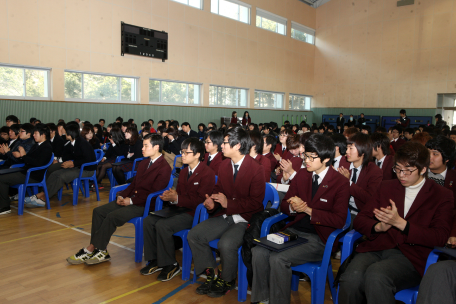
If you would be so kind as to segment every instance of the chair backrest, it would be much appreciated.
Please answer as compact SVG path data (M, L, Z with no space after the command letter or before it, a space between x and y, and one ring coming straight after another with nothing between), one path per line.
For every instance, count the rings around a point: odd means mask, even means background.
M217 174L215 177L215 184L217 184L218 178Z
M272 204L271 208L277 209L278 208L280 204L278 192L276 190L271 184L267 183L266 184L266 189L264 198L263 203L264 209L270 201Z
M96 162L100 162L102 160L103 156L103 150L99 149L95 149L94 151L96 156Z

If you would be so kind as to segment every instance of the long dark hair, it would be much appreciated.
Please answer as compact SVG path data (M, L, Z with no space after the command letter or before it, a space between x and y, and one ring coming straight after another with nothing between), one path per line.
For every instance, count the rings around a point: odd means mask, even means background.
M124 142L125 140L124 134L123 133L120 128L116 125L113 125L112 130L111 128L110 136L116 145Z
M93 145L97 142L97 138L92 125L90 124L85 124L80 133L80 135L84 140L88 140L86 139L86 135L90 132L94 133L92 139L88 142L92 145Z
M247 111L245 111L243 115L243 118L246 119L250 118L251 119L250 113ZM250 114L248 115L250 116L246 117L246 113Z
M126 130L126 133L130 133L131 134L131 138L127 140L126 139L126 143L132 146L136 144L136 143L139 138L139 134L137 128L132 127L128 127Z

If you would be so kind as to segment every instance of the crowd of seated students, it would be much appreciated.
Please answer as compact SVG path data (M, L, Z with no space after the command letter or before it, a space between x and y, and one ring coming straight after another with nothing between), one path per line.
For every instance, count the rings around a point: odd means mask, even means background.
M191 228L197 205L203 203L211 217L189 230L188 241L194 257L195 274L205 273L207 279L195 290L199 294L219 298L234 288L237 274L237 252L243 241L243 234L253 214L261 212L266 183L271 180L288 186L288 190L280 193L280 210L289 216L285 228L307 239L307 243L279 253L257 246L252 249L253 261L252 302L271 303L290 303L292 266L321 260L329 234L344 225L348 213L351 218L351 228L365 235L365 240L357 247L353 256L340 273L339 303L395 303L394 292L421 284L420 303L431 303L444 286L455 286L455 261L439 262L422 278L427 257L434 246L456 247L456 174L455 170L456 133L443 124L404 129L400 123L387 130L382 127L372 130L362 124L338 129L324 124L311 127L304 122L294 126L286 122L281 128L275 123L252 124L248 115L244 112L245 125L239 126L237 122L217 128L216 123L200 124L196 133L187 121L181 124L174 120L159 121L155 131L153 119L142 123L140 135L132 118L127 123L120 117L105 129L103 118L94 126L87 122L31 123L20 125L16 116L7 116L7 126L1 128L0 158L5 160L5 168L15 163L24 163L26 168L46 165L54 152L53 164L48 168L46 179L49 197L79 175L81 165L95 160L95 149L106 148L104 157L98 165L84 168L83 176L92 176L96 170L99 183L111 167L118 184L126 184L125 173L133 169L138 171L126 190L117 193L116 200L94 209L90 244L66 260L71 264L97 264L111 259L106 247L115 230L134 217L142 216L148 194L163 189L168 184L176 155L182 155L177 167L185 166L178 176L176 189L167 189L160 198L169 206L186 207L186 212L166 219L151 214L144 222L144 252L147 263L139 273L146 275L161 271L157 279L163 281L171 280L180 272L172 236L177 231ZM25 182L24 172L0 174L0 214L10 213L9 186ZM44 192L26 198L26 207L43 207L46 199ZM208 243L217 238L222 270L218 268ZM41 169L30 176L32 181L40 181L45 173ZM132 159L147 157L134 168ZM118 156L123 156L126 162L115 164ZM155 200L151 201L150 210L154 210ZM442 277L442 268L447 275Z

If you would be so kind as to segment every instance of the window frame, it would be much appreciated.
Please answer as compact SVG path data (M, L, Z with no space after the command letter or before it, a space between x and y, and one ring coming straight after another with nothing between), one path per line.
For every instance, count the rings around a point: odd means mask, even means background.
M298 23L294 21L291 21L291 28L290 37L293 39L303 42L313 45L315 45L316 30ZM295 30L305 34L311 35L313 38L313 43L309 43L309 42L298 39L293 37L292 32L294 30Z
M266 109L281 110L285 110L285 92L279 92L263 90L259 90L255 89L254 93L267 93L278 94L283 95L282 103L282 107L281 108L275 107L256 107L255 104L255 100L254 100L253 104L253 108L256 109ZM254 94L254 99L255 99L255 95Z
M311 111L312 107L312 100L313 96L311 95L299 94L289 93L289 103L288 110L293 111ZM292 108L290 99L292 96L305 97L305 98L308 97L310 98L309 107L309 109L294 109Z
M203 83L193 82L179 81L167 79L149 78L149 81L148 90L150 90L150 81L158 81L160 82L159 89L159 100L158 102L152 101L150 101L150 93L148 96L148 104L161 105L169 105L184 106L197 107L201 107L203 102ZM186 104L182 103L166 102L161 101L162 99L162 82L169 82L186 84L186 88L187 94L186 98L187 102ZM188 104L188 85L190 84L197 85L200 87L199 92L199 103L197 104Z
M277 15L257 7L256 10L255 23L256 27L272 32L285 36L287 36L288 20L287 18ZM273 31L266 28L262 27L262 19L264 18L271 21L276 22L276 31ZM283 25L284 27L284 34L280 33L278 30L279 24ZM256 25L256 21L257 17L261 18L260 26Z
M171 1L184 5L197 9L202 10L204 10L204 0L199 0L200 4L200 8L190 5L189 2L191 0L186 0L187 2L187 4L179 2L180 1L175 0L171 0Z
M221 105L211 105L210 102L210 95L209 98L209 107L228 108L236 107L239 108L249 108L250 100L250 96L249 92L250 92L248 88L237 87L231 86L225 86L213 84L209 84L209 95L210 93L210 89L211 87L222 88L234 89L241 90L245 90L247 91L246 96L246 105L244 106L239 105L240 103L239 99L238 102L239 103L235 106ZM218 92L217 95L218 97Z
M0 99L21 100L51 100L52 91L51 90L51 74L52 68L32 66L0 63L0 67L11 68L22 69L23 81L23 96L0 95ZM26 84L26 70L37 70L46 72L45 83L45 91L47 91L47 97L42 97L26 96L27 89Z
M211 0L211 13L219 16L233 20L240 22L244 24L251 25L251 5L237 0ZM224 1L239 5L238 6L238 15L239 19L230 18L230 17L223 15L220 14L220 1ZM241 12L240 14L241 6L247 8L248 10L248 22L246 23L240 20ZM212 9L212 1L217 1L217 12L213 12Z
M110 104L108 103L131 104L140 104L140 80L139 82L140 77L136 76L123 75L115 74L103 73L89 72L74 70L64 70L64 91L65 89L65 73L81 73L81 94L82 98L68 98L64 97L64 101L78 102L101 103L105 103ZM105 100L101 99L94 99L84 98L84 74L91 75L104 76L113 77L117 77L118 84L118 88L119 100L115 100L109 99ZM121 99L121 78L129 78L135 80L135 88L136 90L135 95L136 101L125 101Z

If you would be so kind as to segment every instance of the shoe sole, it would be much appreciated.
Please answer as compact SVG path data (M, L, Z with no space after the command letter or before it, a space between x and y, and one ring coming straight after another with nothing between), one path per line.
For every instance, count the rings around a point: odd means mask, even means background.
M170 280L174 278L175 276L181 272L181 269L180 268L175 272L174 273L171 277L167 279L161 280L157 279L160 281L165 282Z
M218 298L223 296L229 293L233 288L230 289L226 292L223 294L213 294L209 292L207 293L207 297L208 296L212 298Z
M208 293L208 291L204 292L202 291L198 291L196 288L195 292L199 295L207 295Z
M110 261L111 258L107 258L102 260L100 261L101 260L97 260L93 262L89 262L87 261L91 261L89 260L83 262L87 265L94 265L109 261Z
M66 260L69 264L74 265L79 265L85 263L85 261L81 261L75 260L68 258Z
M162 270L164 268L158 268L153 271L148 273L144 273L140 272L141 274L142 275L147 276Z
M4 215L12 213L11 212L11 210L7 210L9 211L4 211L0 213L0 215Z

